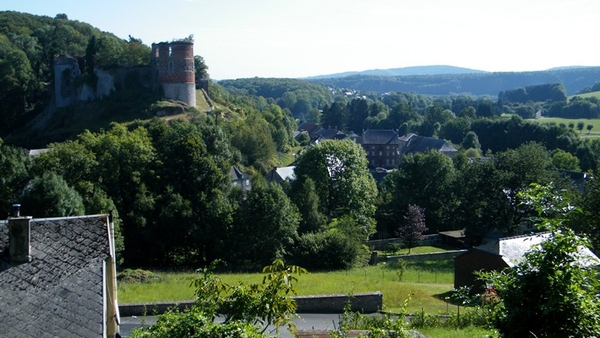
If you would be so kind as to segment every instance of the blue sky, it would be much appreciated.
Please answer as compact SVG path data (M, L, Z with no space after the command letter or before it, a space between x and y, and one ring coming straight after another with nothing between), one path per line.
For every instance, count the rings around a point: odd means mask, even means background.
M203 56L213 79L224 79L254 77L302 77L342 72L430 65L449 65L491 71L516 71L539 70L571 65L600 66L596 24L600 10L600 1L594 0L452 0L173 0L0 0L0 10L11 10L53 17L59 13L66 13L69 19L82 21L126 39L130 35L141 39L146 44L186 37L193 33L195 40L195 54Z

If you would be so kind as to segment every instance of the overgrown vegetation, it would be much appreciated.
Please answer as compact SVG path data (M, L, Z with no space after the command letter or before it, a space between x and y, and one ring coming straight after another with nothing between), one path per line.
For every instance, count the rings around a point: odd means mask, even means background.
M193 307L182 312L172 311L160 316L158 322L146 329L138 329L133 332L132 337L212 337L217 338L226 337L265 337L269 327L275 327L275 335L280 327L285 326L293 333L295 329L292 319L296 309L296 304L289 296L296 294L295 287L297 276L306 273L305 269L295 266L286 265L282 260L275 260L272 265L266 266L263 270L264 276L261 283L247 284L241 282L234 284L227 284L213 274L216 262L211 263L209 267L201 271L201 276L193 281L191 286L195 288L196 303ZM223 316L223 322L218 324L213 323L217 316Z

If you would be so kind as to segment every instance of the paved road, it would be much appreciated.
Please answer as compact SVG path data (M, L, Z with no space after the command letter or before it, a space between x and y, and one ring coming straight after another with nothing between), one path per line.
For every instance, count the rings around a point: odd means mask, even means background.
M295 323L298 329L333 329L337 328L340 314L298 314L299 317L294 320ZM128 337L133 329L139 327L146 327L155 323L157 317L153 316L145 316L141 317L122 317L121 320L120 330L123 337ZM286 328L280 328L280 338L293 338L293 336L288 332Z

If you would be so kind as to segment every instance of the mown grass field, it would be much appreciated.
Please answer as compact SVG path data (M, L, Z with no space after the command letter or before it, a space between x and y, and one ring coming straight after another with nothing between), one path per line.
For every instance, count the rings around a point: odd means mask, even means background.
M450 303L445 299L453 291L453 259L445 260L431 260L418 263L407 263L405 272L400 276L398 266L394 264L380 263L378 265L339 271L319 272L312 272L298 276L297 290L299 295L340 294L352 294L379 291L383 294L384 311L399 312L406 299L410 297L408 304L408 312L415 314L423 311L428 314L456 314L457 306ZM194 291L190 284L201 275L196 272L155 272L161 280L149 283L119 283L118 297L120 303L128 303L190 300L194 298ZM494 331L476 327L469 327L460 330L448 328L424 328L418 330L431 338L488 337L494 337ZM263 277L261 273L225 273L216 275L228 284L245 283L260 283ZM411 254L425 253L440 251L438 247L419 247L411 250Z
M550 124L554 124L558 125L563 124L568 127L570 123L573 123L575 132L582 138L600 138L600 119L577 119L555 118L543 118L539 119L530 119L526 121L537 123ZM584 128L581 132L577 130L577 123L584 122ZM590 132L585 128L589 125L592 125L593 127Z
M407 263L405 272L400 276L397 265L382 263L378 265L339 271L321 272L310 272L298 277L297 291L299 295L340 294L349 294L379 291L383 294L384 311L398 311L403 305L405 300L411 296L408 307L409 312L419 312L424 310L428 313L445 312L450 308L443 298L453 290L453 261L449 259L437 261L428 261L420 263ZM194 291L190 284L201 275L196 272L156 272L160 280L148 283L119 283L119 303L136 303L189 300L194 298ZM262 281L263 273L225 273L217 275L225 282L229 284L243 283L258 283ZM412 253L424 253L434 251L436 247L422 247L411 250Z
M595 91L597 92L592 92L583 94L579 94L571 96L568 97L568 100L570 100L575 96L577 96L583 98L587 98L594 97L600 99L600 91Z

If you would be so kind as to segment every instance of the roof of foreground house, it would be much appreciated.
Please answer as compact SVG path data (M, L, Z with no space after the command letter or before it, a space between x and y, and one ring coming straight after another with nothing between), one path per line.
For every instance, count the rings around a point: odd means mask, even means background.
M31 262L11 266L8 255L9 236L7 222L0 222L0 332L7 337L83 337L102 336L104 332L104 262L111 254L111 241L109 221L107 215L43 219L32 219L30 223L30 246Z
M518 264L524 257L527 252L538 246L543 242L551 238L551 233L547 232L533 235L526 235L502 238L476 247L477 249L501 256L508 266L512 267ZM580 257L579 261L582 266L600 265L600 260L588 248L582 247L579 250Z

